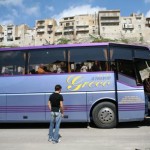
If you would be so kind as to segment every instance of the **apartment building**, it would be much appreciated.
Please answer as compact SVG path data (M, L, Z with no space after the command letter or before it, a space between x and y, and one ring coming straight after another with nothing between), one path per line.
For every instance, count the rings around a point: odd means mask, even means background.
M4 39L3 27L0 25L0 43L2 43Z
M15 45L14 40L15 42L15 32L16 26L11 24L10 25L4 26L3 25L4 39L3 44L6 45L6 44L9 45Z
M85 37L89 37L89 35L97 35L98 33L98 27L97 16L96 14L94 15L82 15L76 16L76 20L75 24L76 30L76 36L77 40L79 38Z
M129 42L145 42L149 41L150 42L149 36L150 34L150 28L147 27L150 27L150 19L148 18L146 19L142 13L140 14L133 13L129 16L125 17L122 17L120 14L120 10L107 10L105 11L99 11L98 16L98 22L99 32L98 34L103 38L121 41L125 40Z
M76 15L78 16L66 17L61 19L59 23L59 26L55 32L55 41L56 43L59 39L60 38L64 38L68 39L72 41L74 41L82 39L89 38L89 35L92 34L98 34L98 29L97 16L95 15Z
M36 31L35 33L35 28L33 29L29 28L31 29L26 30L25 34L24 35L24 45L21 46L35 46L35 37Z
M121 33L121 26L120 21L121 19L120 14L120 10L107 10L103 11L99 11L98 14L98 25L99 29L98 30L98 34L103 38L110 39L114 39L112 40L116 39L121 38L120 31Z
M62 38L66 38L70 40L75 40L76 37L75 32L75 17L74 16L72 17L66 17L61 19L59 23L59 25L62 30ZM60 39L57 38L57 34L56 37L55 42Z
M145 18L143 14L136 14L134 13L132 14L128 17L123 17L121 18L122 32L121 31L122 38L126 39L130 39L129 40L134 42L135 41L142 41L144 40L145 32L146 32L145 27Z
M54 35L55 35L54 31L56 30L56 26L57 26L56 20L52 19L47 19L43 20L38 20L36 21L35 30L36 28L35 35L35 45L46 45L53 44L54 42Z
M146 25L144 33L144 40L148 43L150 44L150 16L148 19L147 17L145 23L146 21Z
M22 25L16 26L15 40L15 44L23 46L34 45L34 39L30 38L31 37L34 32L34 29L30 29L27 25L23 24ZM33 35L34 37L35 35L36 34Z
M11 24L9 25L4 25L0 27L0 46L26 46L29 44L27 43L26 42L27 38L25 38L25 33L26 35L27 30L29 30L29 27L26 25L25 24L17 26Z
M62 26L56 26L55 31L54 39L54 43L59 43L59 40L64 37L64 27Z

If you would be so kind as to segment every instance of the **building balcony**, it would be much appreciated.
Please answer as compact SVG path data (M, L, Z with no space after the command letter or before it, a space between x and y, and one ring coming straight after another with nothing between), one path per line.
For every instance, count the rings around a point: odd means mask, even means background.
M74 31L66 31L65 30L64 35L74 35Z
M77 28L76 31L89 31L89 28Z
M146 27L150 27L150 23L146 23L146 25L145 23Z
M53 31L53 29L49 29L51 28L47 29L48 34L49 33L52 33Z
M45 32L45 30L43 29L37 29L37 32Z
M20 40L22 38L18 36L14 38L16 39L14 40Z
M52 28L53 26L53 24L48 24L47 26L48 28Z
M0 38L4 38L4 34L0 34Z
M75 31L73 30L65 30L64 33L73 33Z
M54 30L51 28L49 28L46 30L52 32Z
M0 42L3 42L4 40L4 38L0 38Z
M148 27L150 27L150 18L146 18L146 24L144 24Z
M100 11L99 14L99 16L106 17L120 17L120 11Z
M58 29L54 32L57 33L62 33L62 30Z
M64 28L73 28L75 26L73 24L69 24L68 26L68 24L64 24Z
M72 28L68 27L70 28L66 27L65 26L64 31L74 31L74 28Z
M82 36L80 35L84 36L85 34L85 37L88 33L89 35L89 31L77 31L76 33L77 37L78 35Z
M74 21L74 17L66 17L61 20L66 21L71 21L69 20Z
M89 25L87 24L77 24L76 27L89 27Z
M46 25L43 23L37 23L37 27L44 27Z
M123 24L122 28L123 26L123 29L133 29L134 27L134 25L132 24Z
M62 34L62 32L55 32L55 36L61 36Z
M117 19L113 20L103 20L105 19L99 21L102 23L120 23L120 20L115 20Z
M12 40L13 38L13 36L7 36L7 40Z
M9 34L12 34L12 30L7 30L8 35Z

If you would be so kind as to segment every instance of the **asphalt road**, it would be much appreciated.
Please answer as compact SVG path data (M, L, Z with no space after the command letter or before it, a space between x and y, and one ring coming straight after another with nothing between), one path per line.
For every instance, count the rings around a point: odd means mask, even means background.
M0 124L0 150L150 150L150 121L145 121L147 122L121 123L117 128L109 129L99 129L91 125L87 128L87 124L79 123L69 123L61 124L60 134L62 135L61 142L57 144L53 144L50 142L48 142L48 130L49 124Z

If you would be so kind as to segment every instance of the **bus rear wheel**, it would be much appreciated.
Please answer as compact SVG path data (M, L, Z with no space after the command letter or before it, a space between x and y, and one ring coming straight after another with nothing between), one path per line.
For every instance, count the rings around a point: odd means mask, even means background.
M104 102L97 104L94 108L92 112L92 114L93 120L96 126L100 128L111 128L116 127L117 123L116 111L116 107L115 104L114 104L110 102Z

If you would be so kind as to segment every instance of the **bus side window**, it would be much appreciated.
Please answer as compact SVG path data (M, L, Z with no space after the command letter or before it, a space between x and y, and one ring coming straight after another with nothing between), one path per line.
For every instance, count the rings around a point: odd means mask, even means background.
M29 66L33 69L34 69L33 73L35 73L39 70L35 67L37 66L40 67L42 63L45 66L41 69L45 69L44 70L42 74L43 74L47 73L45 74L60 73L65 73L67 70L66 62L67 62L66 60L67 56L66 58L66 53L65 49L40 49L42 50L34 51L29 51L30 57L29 62ZM31 70L30 73L32 73Z
M23 75L25 72L25 61L24 52L22 51L3 51L5 52L1 52L0 55L0 59L1 75L9 75L7 76L12 75L10 76L15 75Z
M119 60L117 63L117 70L118 72L130 77L135 78L135 70L133 64L133 62L129 60Z
M103 71L108 70L108 55L106 47L86 47L80 48L80 47L78 48L70 48L68 51L68 72L90 72Z

